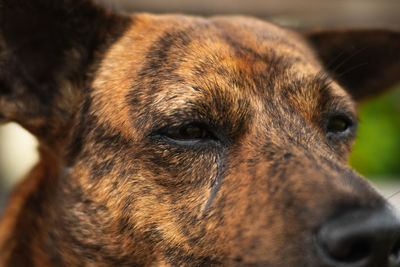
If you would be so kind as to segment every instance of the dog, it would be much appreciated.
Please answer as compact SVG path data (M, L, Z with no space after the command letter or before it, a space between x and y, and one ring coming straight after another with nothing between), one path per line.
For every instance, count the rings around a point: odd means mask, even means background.
M14 190L0 225L0 266L376 266L400 266L400 219L394 208L362 177L346 164L357 130L356 103L396 84L400 79L400 32L395 30L335 30L295 31L249 17L200 17L179 15L117 14L87 0L0 0L0 117L3 122L16 121L39 139L40 161Z

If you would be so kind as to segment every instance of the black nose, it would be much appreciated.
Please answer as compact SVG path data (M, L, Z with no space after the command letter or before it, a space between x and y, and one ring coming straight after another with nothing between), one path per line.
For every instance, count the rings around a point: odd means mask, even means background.
M317 235L317 243L323 262L328 266L365 267L400 267L400 221L399 217L389 210L383 209L381 210L359 210L347 213L322 225Z

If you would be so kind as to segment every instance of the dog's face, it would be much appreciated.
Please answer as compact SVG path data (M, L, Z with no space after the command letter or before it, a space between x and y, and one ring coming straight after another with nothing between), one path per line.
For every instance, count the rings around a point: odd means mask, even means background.
M394 32L354 33L341 32L328 43L324 33L301 34L255 19L239 17L205 19L181 16L156 16L140 14L129 17L107 19L106 41L97 40L93 55L78 67L70 63L44 84L57 85L57 91L44 100L49 105L40 119L24 122L17 110L2 111L5 117L19 121L53 147L59 161L59 179L54 188L56 197L46 213L50 230L41 235L47 244L53 261L74 264L99 261L104 264L208 265L212 264L276 266L333 266L363 262L368 258L368 264L386 263L388 256L374 255L374 242L366 241L368 248L360 251L350 245L347 253L331 249L323 230L328 221L351 211L386 210L387 203L369 184L345 164L356 134L357 122L354 100L370 94L379 86L377 81L363 76L374 72L385 86L394 83L399 66L399 34ZM356 67L360 54L354 54L367 39L375 42L372 50L385 48L395 56L367 55L386 67L383 73L378 65L355 71L358 80L357 84L344 70L338 82L328 69ZM3 80L3 103L13 107L5 92L27 90L29 83L16 78L22 85L0 75ZM62 54L82 62L87 46L73 42L62 48ZM18 70L18 56L7 43L7 29L3 29L6 59ZM347 57L334 65L323 65L335 57L340 46ZM386 221L395 224L394 217L385 211ZM396 239L392 238L385 245L390 252ZM354 85L354 90L344 89L343 85ZM350 46L342 47L350 40L357 40Z

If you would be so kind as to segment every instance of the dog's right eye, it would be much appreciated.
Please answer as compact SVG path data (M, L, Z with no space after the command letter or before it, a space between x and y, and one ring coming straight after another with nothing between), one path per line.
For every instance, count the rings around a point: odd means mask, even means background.
M176 128L168 129L166 133L166 135L170 138L176 139L179 140L193 140L210 138L212 136L211 135L208 130L203 127L199 125L193 124L188 124L190 125L186 125Z
M202 124L196 123L192 123L184 125L175 127L168 127L161 131L161 135L170 140L171 141L181 144L192 144L200 142L204 142L213 140L217 140L214 134L210 131L208 127Z

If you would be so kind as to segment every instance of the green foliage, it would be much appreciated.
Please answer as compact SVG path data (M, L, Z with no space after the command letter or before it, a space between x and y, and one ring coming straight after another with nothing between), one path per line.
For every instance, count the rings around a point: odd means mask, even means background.
M360 121L358 135L353 151L350 157L350 164L360 173L369 177L400 177L400 87L399 87L378 98L366 101L360 105L359 110Z

